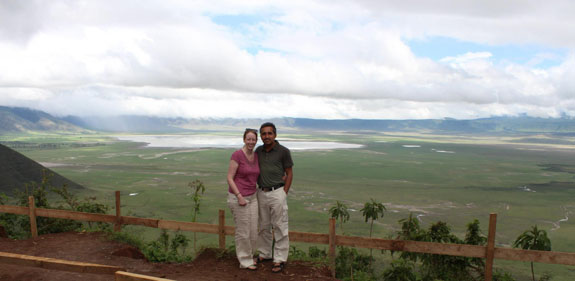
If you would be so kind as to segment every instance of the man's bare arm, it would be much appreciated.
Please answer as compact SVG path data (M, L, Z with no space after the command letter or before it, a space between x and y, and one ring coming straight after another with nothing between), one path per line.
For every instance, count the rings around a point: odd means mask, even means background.
M284 190L286 193L287 194L291 186L293 178L293 172L292 167L285 169L285 181Z

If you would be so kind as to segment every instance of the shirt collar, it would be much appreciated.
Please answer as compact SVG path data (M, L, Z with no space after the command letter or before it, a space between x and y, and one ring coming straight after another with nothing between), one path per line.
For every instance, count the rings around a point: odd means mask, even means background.
M277 150L275 149L278 147L279 143L279 141L275 140L274 139L275 144L269 151ZM268 152L266 149L265 145L262 145L263 149L262 147L263 151Z

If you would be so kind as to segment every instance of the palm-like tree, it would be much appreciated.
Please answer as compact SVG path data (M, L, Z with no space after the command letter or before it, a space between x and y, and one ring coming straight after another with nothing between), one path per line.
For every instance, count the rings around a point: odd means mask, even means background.
M530 250L551 251L551 242L547 235L546 231L538 229L536 225L531 227L531 229L524 232L517 238L512 247ZM535 281L533 263L531 261L532 280Z
M367 202L364 204L364 208L361 209L362 214L365 218L365 222L368 222L368 220L371 220L370 227L370 235L368 236L372 237L372 233L373 225L374 221L378 219L380 216L383 217L386 210L385 206L381 203L375 201L372 197L371 202ZM372 257L372 250L374 249L370 249L370 257ZM371 261L370 259L370 263L371 265Z
M365 218L365 222L368 222L368 220L371 220L370 229L370 237L372 236L372 232L373 226L374 221L378 219L380 216L383 217L386 210L386 208L382 203L378 202L371 198L371 202L367 202L364 204L364 208L361 209L362 214Z
M339 201L336 201L336 205L332 206L329 211L331 218L339 219L340 221L340 226L341 232L343 235L343 223L344 223L350 219L350 215L349 214L347 205Z

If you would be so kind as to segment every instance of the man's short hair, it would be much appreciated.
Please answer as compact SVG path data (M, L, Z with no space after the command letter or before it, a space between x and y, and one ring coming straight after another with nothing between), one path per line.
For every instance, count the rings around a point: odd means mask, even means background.
M276 126L271 122L267 122L263 123L260 127L260 133L261 131L264 127L272 127L272 129L274 133L274 135L277 135L276 128Z

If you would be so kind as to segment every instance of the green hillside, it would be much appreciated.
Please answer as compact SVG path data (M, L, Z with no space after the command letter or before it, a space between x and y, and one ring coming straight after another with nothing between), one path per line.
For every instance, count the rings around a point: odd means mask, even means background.
M22 132L45 131L64 133L78 133L89 132L87 130L44 112L25 108L0 106L0 133L17 133Z

